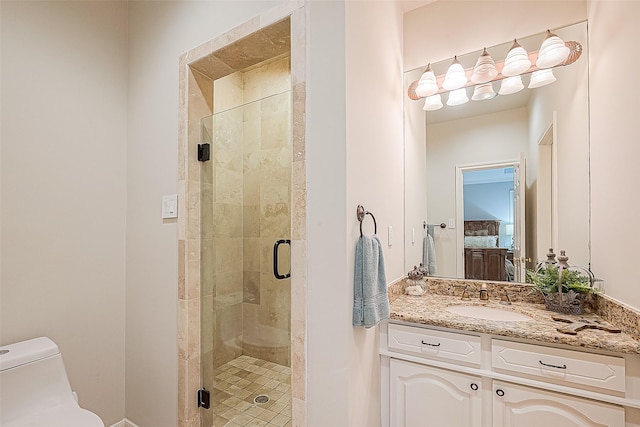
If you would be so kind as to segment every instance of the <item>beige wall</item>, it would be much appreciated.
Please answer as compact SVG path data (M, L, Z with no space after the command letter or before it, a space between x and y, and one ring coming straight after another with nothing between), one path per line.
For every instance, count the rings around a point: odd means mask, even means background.
M2 168L2 256L0 342L4 344L40 336L50 336L61 350L72 388L78 392L81 405L97 413L108 426L125 416L125 341L125 254L127 87L127 4L122 2L18 2L2 1L2 29Z
M345 71L345 12L343 2L310 2L306 7L307 26L306 115L307 221L307 259L312 260L307 267L307 388L306 393L308 426L346 425L346 416L350 401L348 390L349 379L348 364L349 357L348 342L350 331L352 300L346 260L350 257L347 248L346 164Z
M355 213L357 205L361 204L375 215L380 240L383 246L386 278L390 282L406 274L404 267L404 155L402 135L403 124L402 107L403 100L402 81L402 13L398 5L388 1L380 2L347 1L346 6L346 139L346 170L347 272L345 280L339 285L342 289L340 298L352 304L353 298L353 279L355 246L359 235L359 225ZM378 329L349 328L348 347L349 399L348 420L330 425L375 426L380 424L380 371L378 350ZM366 234L372 233L372 220L367 216L363 228ZM393 244L389 247L387 229L393 227ZM342 327L349 324L352 311L348 311Z
M640 169L637 162L640 157L640 132L637 122L640 82L636 79L625 79L624 84L615 84L620 81L612 77L612 63L622 63L625 69L633 69L640 64L638 57L629 53L635 51L640 32L636 19L640 14L640 3L623 1L590 1L589 20L591 136L592 219L591 223L592 243L592 266L598 277L603 278L607 294L640 310L640 288L637 284L637 260L640 256L640 250L634 230L640 208L636 187L640 179Z

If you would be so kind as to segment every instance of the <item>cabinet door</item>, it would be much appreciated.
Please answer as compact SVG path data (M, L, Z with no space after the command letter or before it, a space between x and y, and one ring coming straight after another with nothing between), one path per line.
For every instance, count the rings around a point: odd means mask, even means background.
M562 394L511 384L494 381L493 386L493 427L624 427L625 423L624 409L618 406Z
M390 367L390 427L480 427L482 419L481 410L481 382L479 377L421 365L391 358Z
M505 258L507 250L505 249L486 249L484 257L484 280L490 280L503 281L506 279L505 268Z
M485 264L484 255L484 251L480 249L465 248L465 278L470 279L477 279L481 280L484 279L484 262Z

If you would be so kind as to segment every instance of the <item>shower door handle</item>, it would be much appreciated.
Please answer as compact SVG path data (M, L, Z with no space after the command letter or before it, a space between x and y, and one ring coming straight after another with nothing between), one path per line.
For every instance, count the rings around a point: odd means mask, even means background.
M285 279L291 277L291 271L289 268L289 272L283 275L279 274L278 267L278 253L279 253L278 249L281 244L287 244L291 248L291 241L288 239L284 240L279 240L275 242L273 252L273 269L274 275L276 279Z

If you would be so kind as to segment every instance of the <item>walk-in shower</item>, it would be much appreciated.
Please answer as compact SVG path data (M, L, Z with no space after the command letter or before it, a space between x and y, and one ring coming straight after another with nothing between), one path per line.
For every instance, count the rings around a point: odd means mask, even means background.
M282 274L289 271L289 245L282 245L274 252L275 242L290 241L291 231L292 109L290 56L271 59L213 81L213 115L203 118L200 125L202 144L209 144L210 160L202 162L200 175L201 215L201 346L202 384L210 393L211 406L202 416L204 427L259 425L272 426L291 426L291 279Z

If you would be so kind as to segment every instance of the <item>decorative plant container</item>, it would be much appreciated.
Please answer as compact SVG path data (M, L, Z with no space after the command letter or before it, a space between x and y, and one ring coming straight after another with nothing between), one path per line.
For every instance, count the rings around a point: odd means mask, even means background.
M567 314L578 315L584 313L585 302L598 290L593 287L595 279L592 273L587 269L575 266L571 266L567 263L568 259L563 250L556 263L552 249L550 254L547 261L538 266L536 270L527 272L527 277L543 295L547 310ZM558 287L558 283L563 284Z

